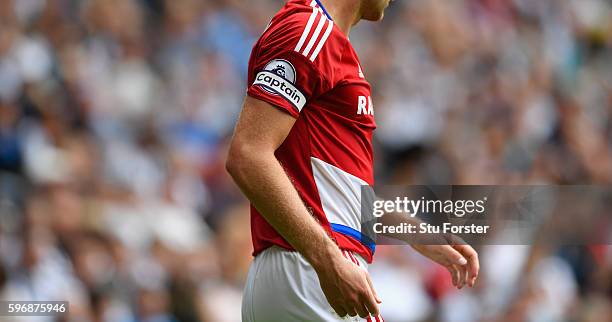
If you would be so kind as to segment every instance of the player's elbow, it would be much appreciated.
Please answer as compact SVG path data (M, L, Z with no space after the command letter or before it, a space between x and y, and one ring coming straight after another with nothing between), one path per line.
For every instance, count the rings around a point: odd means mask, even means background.
M256 167L258 158L257 153L254 148L247 143L237 140L233 140L230 146L225 165L227 171L233 179L239 181L250 173L253 167Z
M242 168L244 168L244 159L240 157L241 153L240 148L236 147L233 141L228 152L227 158L225 164L226 171L234 178L240 173Z

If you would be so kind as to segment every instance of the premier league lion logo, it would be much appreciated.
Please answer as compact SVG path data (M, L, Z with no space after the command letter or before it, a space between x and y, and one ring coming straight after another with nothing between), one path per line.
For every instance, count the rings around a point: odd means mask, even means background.
M290 83L295 85L296 79L296 71L293 65L289 61L282 59L273 59L264 67L264 71L272 73L280 77ZM270 89L270 85L262 87L267 91L272 94L277 95L275 91Z
M294 84L296 80L296 72L294 67L289 61L282 59L274 59L265 66L264 70L271 72Z
M285 66L279 64L270 72L272 72L284 78L286 78L286 73Z

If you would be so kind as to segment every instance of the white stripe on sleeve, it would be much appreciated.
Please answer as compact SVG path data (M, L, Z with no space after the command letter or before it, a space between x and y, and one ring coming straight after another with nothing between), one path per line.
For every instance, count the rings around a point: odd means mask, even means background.
M312 54L310 58L310 60L314 62L314 61L320 52L323 46L327 40L333 29L333 21L329 20L327 28L322 38Z
M315 43L319 36L324 25L326 21L328 21L326 17L320 15L320 19L318 24L314 32L314 33L310 39L307 46L304 50L303 55L307 57Z
M311 15L310 16L304 31L299 40L297 45L296 46L295 51L298 52L300 51L308 36L313 25L318 12L316 5L317 5L316 1L314 0L313 0L309 6L313 7L313 11Z

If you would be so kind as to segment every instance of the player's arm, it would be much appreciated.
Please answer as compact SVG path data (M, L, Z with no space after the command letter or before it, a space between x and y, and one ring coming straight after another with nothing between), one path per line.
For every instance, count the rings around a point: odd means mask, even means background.
M316 271L319 277L321 286L329 302L336 312L341 316L358 314L364 318L369 314L378 315L377 297L366 272L356 267L344 258L336 244L330 239L324 230L308 211L274 153L286 138L295 122L295 118L263 101L247 96L232 139L226 165L228 171L242 191L267 221L301 254L306 258Z
M418 252L443 266L448 270L452 277L453 285L460 289L467 284L468 286L473 287L476 281L479 271L479 261L477 252L471 246L464 243L455 236L450 235L445 238L448 245L439 244L435 245L414 244L415 240L412 237L405 234L395 234L390 233L382 235L391 238L401 240L409 244ZM413 218L398 214L388 214L378 219L386 226L396 226L404 223L418 226L421 222L418 218Z

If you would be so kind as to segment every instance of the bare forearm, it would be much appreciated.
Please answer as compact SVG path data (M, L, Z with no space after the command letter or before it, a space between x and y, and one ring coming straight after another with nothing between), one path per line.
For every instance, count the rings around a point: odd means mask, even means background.
M341 255L337 247L319 224L308 211L282 167L273 154L265 155L257 155L253 153L241 155L237 165L228 167L232 176L242 191L267 221L281 235L316 268L328 256Z
M393 213L391 214L387 214L378 219L377 221L385 226L398 226L403 224L407 224L417 226L422 222L420 219L403 215L401 214ZM380 235L382 235L385 237L392 238L404 242L408 244L413 244L415 241L415 237L412 235L404 233L390 233L386 231Z

